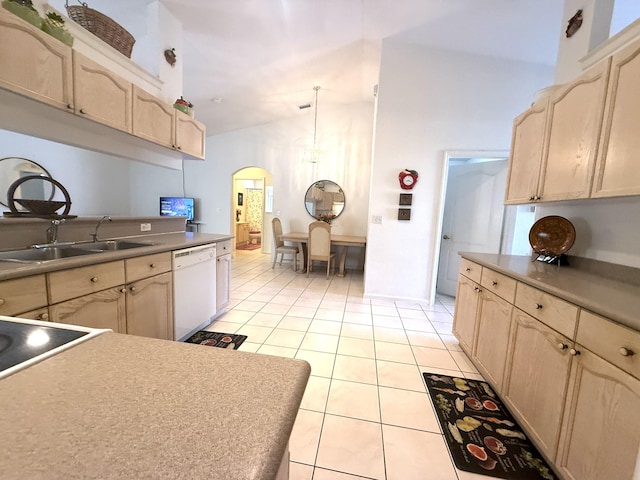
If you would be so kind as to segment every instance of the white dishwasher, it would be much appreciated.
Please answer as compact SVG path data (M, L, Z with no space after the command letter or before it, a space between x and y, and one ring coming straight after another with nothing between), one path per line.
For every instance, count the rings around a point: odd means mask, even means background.
M216 313L216 244L209 244L171 252L172 253L173 285L174 326L174 338L178 341L184 340L192 334L210 323L211 319Z

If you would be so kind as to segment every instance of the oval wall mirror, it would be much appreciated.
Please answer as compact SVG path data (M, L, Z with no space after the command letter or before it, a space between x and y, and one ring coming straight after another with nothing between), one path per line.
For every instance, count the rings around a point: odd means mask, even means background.
M13 183L21 178L36 175L44 177L50 177L49 172L43 167L37 163L28 159L17 157L5 157L0 160L0 204L6 207L9 207L7 196L8 190ZM55 193L55 187L51 182L43 180L42 182L36 181L25 182L20 186L21 190L19 196L21 198L27 198L35 200L51 200Z
M305 195L305 207L308 213L317 220L332 214L332 219L338 218L343 211L345 206L345 195L341 187L335 182L328 180L322 180L313 183L308 189Z

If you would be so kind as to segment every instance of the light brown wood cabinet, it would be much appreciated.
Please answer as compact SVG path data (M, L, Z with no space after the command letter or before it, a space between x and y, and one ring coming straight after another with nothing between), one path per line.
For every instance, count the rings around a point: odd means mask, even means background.
M173 326L173 307L172 300L173 296L172 279L172 274L169 272L140 280L126 286L126 333L135 335L172 340L174 331Z
M613 55L602 130L596 170L596 176L591 197L607 197L640 194L640 172L637 159L640 143L637 127L640 122L640 91L638 87L638 78L640 78L640 40L634 42Z
M175 148L181 152L197 158L205 159L205 143L206 127L200 122L178 110L174 109L175 121Z
M134 85L133 88L133 124L132 131L134 135L162 146L173 149L175 146L175 108Z
M7 280L0 282L0 315L13 316L37 309L47 306L47 292L45 275L41 274L17 279Z
M112 329L115 333L125 333L126 329L125 290L123 286L118 286L51 305L50 309L51 321L94 328Z
M230 300L231 268L231 254L232 248L230 240L216 244L216 311L218 314L229 304Z
M45 321L50 321L50 316L48 307L43 307L38 309L27 312L21 313L14 315L15 316L21 318L36 320Z
M250 224L245 222L236 224L236 246L242 246L247 244L249 240Z
M66 45L0 7L0 76L0 87L67 111L73 112L72 64L72 49Z
M97 122L132 134L132 84L104 67L76 51L73 51L73 79L75 107L74 113Z
M459 341L460 345L467 354L471 355L473 351L477 316L480 297L480 289L479 285L460 273L457 287L456 298L456 305L452 330Z
M120 285L125 284L124 265L124 261L115 261L53 272L48 274L49 304L55 304L70 299L86 295Z

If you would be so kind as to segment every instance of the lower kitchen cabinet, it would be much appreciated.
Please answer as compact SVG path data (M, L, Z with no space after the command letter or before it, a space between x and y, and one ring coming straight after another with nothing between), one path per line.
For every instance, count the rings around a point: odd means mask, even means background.
M217 257L216 262L216 312L220 312L225 306L229 304L230 300L231 265L231 254L225 254Z
M570 370L573 348L573 342L522 311L515 308L512 317L512 332L507 360L508 370L502 393L504 400L522 424L543 454L551 460L555 457L564 405L564 401Z
M568 479L575 480L630 479L635 478L634 469L640 446L640 416L637 409L640 404L640 381L578 345L575 349L580 352L575 358L572 368L568 392L559 450L556 463L561 473Z
M479 285L460 273L457 287L456 302L453 325L453 332L459 340L460 345L469 355L472 353L475 334L476 320L480 295L480 289Z
M511 324L511 318L513 306L495 294L483 288L480 294L480 300L479 315L477 321L474 353L482 373L497 389L501 389L503 381Z
M130 334L169 340L173 339L173 317L172 294L172 274L170 272L141 280L126 286L126 333Z
M48 307L44 307L38 309L27 312L21 313L14 316L21 318L36 320L45 321L49 321L50 319L49 311Z
M0 282L0 315L13 316L18 316L18 314L47 306L47 291L45 275L41 274L22 278L7 280Z
M123 334L126 330L126 291L123 286L119 286L49 306L51 321L95 328L111 329L115 332Z

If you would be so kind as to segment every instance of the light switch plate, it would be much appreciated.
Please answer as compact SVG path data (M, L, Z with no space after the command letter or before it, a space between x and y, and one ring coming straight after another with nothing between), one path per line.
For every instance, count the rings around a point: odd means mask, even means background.
M147 231L151 231L151 223L141 223L140 226L140 231L143 232Z

